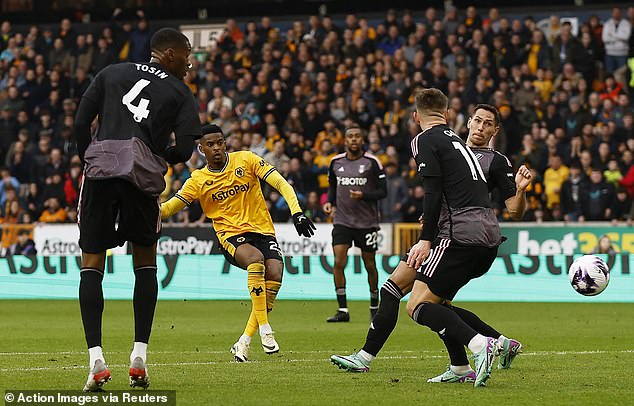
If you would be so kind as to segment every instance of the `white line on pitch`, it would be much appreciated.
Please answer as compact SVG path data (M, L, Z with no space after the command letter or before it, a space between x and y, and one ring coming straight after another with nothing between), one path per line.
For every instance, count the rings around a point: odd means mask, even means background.
M612 354L621 353L634 353L634 350L604 351L599 350L595 351L546 351L528 352L522 353L522 355L535 356L566 355ZM74 365L70 366L29 367L25 368L18 367L14 368L1 368L0 372L17 372L40 371L56 370L75 369L81 369L88 368L85 366ZM148 366L195 366L202 365L231 364L235 361L207 361L205 362L189 362L167 363L149 363ZM324 359L319 358L317 359L287 359L260 361L253 361L250 363L307 362L314 362L327 361ZM393 356L379 357L386 360L421 359L421 356L410 355L412 356ZM110 368L123 368L129 366L126 364L111 364ZM428 355L423 358L446 358L448 355Z

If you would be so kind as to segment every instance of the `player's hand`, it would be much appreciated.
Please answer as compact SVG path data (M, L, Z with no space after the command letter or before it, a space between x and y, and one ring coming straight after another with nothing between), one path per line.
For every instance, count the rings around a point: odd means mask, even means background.
M362 199L363 197L363 192L361 191L354 190L350 190L350 198L355 199Z
M327 202L323 205L323 209L324 213L329 214L331 214L333 210L333 206L331 202Z
M430 254L431 248L431 241L420 240L420 241L410 248L410 249L407 261L407 265L416 270L420 267Z
M296 229L299 235L309 238L313 236L315 233L316 228L312 221L305 215L301 212L293 214L292 218Z
M530 184L532 180L532 175L529 169L525 165L521 165L519 168L515 177L515 182L517 189L521 190L525 190Z

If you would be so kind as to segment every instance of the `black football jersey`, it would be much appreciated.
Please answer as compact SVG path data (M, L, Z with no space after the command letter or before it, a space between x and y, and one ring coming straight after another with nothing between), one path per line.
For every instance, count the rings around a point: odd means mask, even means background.
M497 246L501 240L499 228L495 214L491 207L487 179L477 158L460 137L448 125L437 125L417 135L411 142L412 153L418 167L418 173L423 177L441 177L442 206L438 225L440 238L447 238L466 245Z
M95 78L83 96L98 104L99 108L99 127L85 153L86 178L124 178L132 182L142 190L152 195L160 194L165 186L163 176L167 169L163 155L170 142L170 134L199 136L201 128L198 117L198 109L192 93L183 81L165 70L161 65L153 63L121 63L104 68Z
M490 192L497 189L502 200L508 199L516 194L516 188L512 164L506 156L495 150L490 148L470 147L470 148L478 160L483 171L489 187Z
M329 185L334 185L336 210L334 215L333 224L358 229L379 228L379 220L378 202L376 200L354 199L350 198L350 190L358 190L365 193L377 189L379 180L386 177L380 161L374 156L366 152L359 158L355 160L348 159L346 153L342 153L333 157L329 167Z

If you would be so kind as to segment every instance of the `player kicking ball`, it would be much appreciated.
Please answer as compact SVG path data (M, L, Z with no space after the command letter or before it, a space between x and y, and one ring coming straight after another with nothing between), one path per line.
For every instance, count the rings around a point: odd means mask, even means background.
M469 134L467 144L475 154L488 183L489 190L497 188L504 199L509 214L515 219L520 219L523 215L526 203L525 191L531 180L530 172L523 166L519 168L513 182L512 166L505 156L487 147L491 139L499 130L499 113L495 107L487 105L478 105L468 123ZM361 351L347 356L333 355L330 360L341 368L353 372L367 372L371 363L386 342L396 325L400 299L411 291L417 275L415 268L408 264L407 254L381 289L381 301L378 313L369 329L365 343ZM468 310L452 305L451 301L447 300L442 305L451 310L476 331L484 336L497 338L502 346L498 363L498 369L507 369L521 349L521 344L517 341L505 337ZM451 363L446 372L427 381L445 383L474 382L477 374L471 369L462 343L453 341L442 336L449 352ZM430 127L421 120L424 129Z
M165 220L198 199L206 216L211 219L223 253L230 263L248 271L247 284L252 303L252 309L244 333L230 349L237 362L247 362L251 339L259 329L263 351L269 355L278 352L280 348L269 323L267 313L271 311L282 282L283 268L283 256L275 237L275 230L260 187L260 180L264 180L281 194L288 204L298 234L308 238L314 235L315 225L303 214L294 190L275 168L251 151L226 152L225 136L218 126L211 124L203 127L198 151L205 156L207 164L204 168L194 171L177 194L161 205L161 217Z

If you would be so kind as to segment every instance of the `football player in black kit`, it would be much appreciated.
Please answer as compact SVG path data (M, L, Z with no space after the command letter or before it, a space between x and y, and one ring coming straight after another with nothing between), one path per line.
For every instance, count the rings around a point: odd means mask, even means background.
M161 224L159 195L165 188L164 175L167 170L166 161L172 164L189 160L196 140L202 135L194 96L182 80L189 66L190 43L182 33L169 27L156 31L151 40L151 60L147 63L125 63L108 66L99 73L84 94L78 108L74 132L79 154L84 164L84 180L81 188L78 211L82 260L79 298L82 318L90 359L90 372L83 391L97 391L111 378L102 350L102 317L104 302L102 286L106 250L129 241L132 246L135 281L133 300L135 331L134 345L130 358L130 385L146 388L149 384L146 363L146 355L158 293L156 258L156 242L160 235ZM98 127L95 135L91 136L91 124L98 115ZM170 146L170 136L174 132L175 144Z
M411 290L416 274L415 269L408 265L405 257L381 289L381 302L379 311L370 328L363 349L357 353L347 356L332 355L331 360L335 365L352 372L364 372L369 370L370 363L382 348L397 323L399 300ZM531 179L530 172L522 166L515 177L515 184L512 180L512 168L504 156L489 149L480 152L480 159L493 154L503 159L504 165L497 165L497 158L487 159L483 172L488 176L490 189L499 188L504 196L507 209L515 220L523 216L525 205L525 190ZM477 316L467 310L451 305L448 300L446 304L475 330L488 336L497 337L503 347L497 368L508 368L522 346L517 341L506 338L481 321ZM469 122L469 138L467 143L475 146L488 145L489 140L499 131L499 115L495 115L496 110L489 111L489 106L478 106ZM475 373L468 365L468 361L462 363L460 354L465 352L463 344L453 346L451 341L445 341L451 356L452 366L443 374L428 380L428 382L475 382ZM489 165L495 160L496 165Z
M353 244L361 250L361 255L367 272L370 291L370 315L372 319L378 308L378 276L375 259L375 253L378 247L379 214L377 201L387 196L386 176L379 160L363 150L364 136L360 127L352 126L345 130L345 142L346 152L333 157L329 167L329 184L328 201L324 205L324 211L328 214L334 212L332 242L335 259L333 273L338 305L336 314L328 318L327 322L348 322L350 318L347 306L346 285L344 270L348 260L348 250Z

